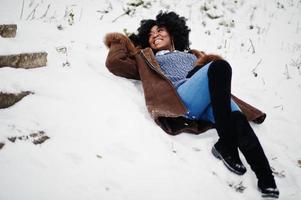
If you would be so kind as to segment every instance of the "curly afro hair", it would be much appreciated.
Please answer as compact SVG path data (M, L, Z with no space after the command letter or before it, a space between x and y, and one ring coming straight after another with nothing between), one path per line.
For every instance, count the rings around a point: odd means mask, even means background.
M189 34L190 30L186 24L186 18L180 16L174 12L164 12L160 11L158 15L156 16L156 20L151 19L143 20L140 22L140 26L137 30L138 34L133 34L128 37L133 41L133 43L137 46L139 46L143 48L150 47L148 40L149 38L149 33L152 27L156 25L159 27L165 27L173 39L174 45L176 50L182 51L189 50Z
M141 46L143 48L149 47L149 41L148 43L149 33L150 31L153 26L157 25L156 21L151 19L146 19L148 20L141 20L140 25L141 26L137 29L138 33L136 36L136 34L132 34L128 37L131 39L135 46Z

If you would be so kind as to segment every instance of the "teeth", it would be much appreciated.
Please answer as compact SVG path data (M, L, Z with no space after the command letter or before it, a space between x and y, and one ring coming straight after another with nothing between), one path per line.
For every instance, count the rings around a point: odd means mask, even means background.
M155 44L157 44L163 40L159 39L156 39L154 43Z

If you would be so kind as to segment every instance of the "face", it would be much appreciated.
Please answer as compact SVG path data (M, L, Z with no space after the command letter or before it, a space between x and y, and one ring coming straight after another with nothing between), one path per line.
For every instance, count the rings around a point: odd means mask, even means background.
M162 50L172 50L172 46L171 39L170 35L165 27L159 27L156 25L152 27L149 34L149 39L148 41L152 49L157 51Z

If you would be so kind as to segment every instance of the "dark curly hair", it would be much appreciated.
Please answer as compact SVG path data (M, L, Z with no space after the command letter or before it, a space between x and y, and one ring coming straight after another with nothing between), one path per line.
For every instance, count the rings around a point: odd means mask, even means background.
M156 20L150 19L145 20L141 20L140 25L140 26L137 30L138 34L131 34L129 37L133 42L136 46L140 46L143 48L150 47L148 40L149 38L149 33L152 27L156 25L159 27L165 27L172 38L174 43L175 49L180 51L189 50L189 34L190 30L186 24L186 18L180 16L174 12L164 12L160 11L158 15L156 16Z

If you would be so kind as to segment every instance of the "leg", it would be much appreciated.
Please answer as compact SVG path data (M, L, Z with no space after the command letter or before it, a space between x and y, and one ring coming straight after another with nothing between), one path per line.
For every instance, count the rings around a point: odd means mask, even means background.
M243 113L239 112L233 112L231 117L232 119L232 125L234 130L237 134L238 138L238 146L241 151L245 157L251 168L255 173L258 179L258 187L262 193L262 197L274 197L278 198L279 194L269 163L260 143L257 137L249 123Z
M230 65L226 61L222 60L217 60L212 63L208 71L209 87L212 110L208 110L212 112L215 122L215 127L219 136L219 139L212 149L212 152L214 156L222 160L228 169L239 175L245 174L246 170L239 157L237 146L237 135L231 129L231 120L232 104L235 104L231 100L231 84L232 70Z
M208 80L208 70L211 66L212 62L206 65L200 69L187 81L178 88L177 91L185 105L188 110L187 117L191 119L199 119L212 122L214 125L215 121L212 109L209 89ZM231 99L231 112L240 110L236 103Z
M229 148L227 149L232 149L237 147L237 145L232 143L235 136L231 133L230 126L231 106L230 108L231 102L231 83L232 71L231 67L227 62L222 60L219 60L212 63L208 71L209 85L210 96L212 108L213 115L215 120L215 126L217 130L219 137L219 143L223 146Z
M199 119L202 114L207 108L210 104L210 98L208 86L208 78L207 73L210 66L210 63L200 69L188 80L184 83L178 87L177 91L183 102L188 110L187 117L191 119Z
M224 92L224 83L223 78L219 79L217 76L225 76L229 78L223 71L221 72L215 68L220 69L230 67L230 80L227 82L231 82L231 66L224 66L224 64L228 64L224 61L215 61L206 65L200 69L187 81L177 89L179 96L181 97L189 112L187 115L188 118L207 120L215 123L220 140L215 146L217 150L214 155L219 158L222 159L227 168L237 174L243 174L246 170L239 158L236 140L229 129L230 125L229 117L226 116L227 122L224 122L225 118L218 116L216 119L213 109L220 101L223 105L219 105L216 109L219 116L219 113L225 114L223 106L230 111L226 115L231 114L231 106L233 110L239 110L238 106L233 101L231 102L230 86L225 86L229 89ZM211 92L212 84L219 88L214 89L214 93L217 97L211 95L212 91ZM222 97L223 93L226 93L226 100ZM221 88L222 92L218 89Z
M210 104L207 108L202 114L199 119L200 119L212 122L214 125L215 123L215 121L213 113L212 105ZM237 104L231 99L231 112L240 111L241 111Z

